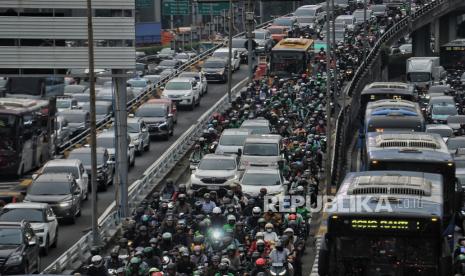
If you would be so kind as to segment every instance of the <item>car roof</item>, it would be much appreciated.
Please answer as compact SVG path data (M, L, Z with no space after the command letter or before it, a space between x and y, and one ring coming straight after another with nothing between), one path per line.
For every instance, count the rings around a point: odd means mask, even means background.
M2 221L1 223L0 221L0 227L22 227L23 223L21 222L6 222Z
M63 115L66 116L64 115L75 114L84 115L90 113L86 110L78 109L68 109L61 111L57 114L62 115Z
M450 126L443 124L427 124L426 127L427 131L429 129L438 129L451 130L452 132L452 128Z
M37 177L33 182L33 183L40 182L70 182L73 178L71 173L45 173L47 174L42 174Z
M274 174L278 173L279 175L279 170L277 167L269 166L252 166L254 165L247 167L244 173L244 175L248 173L253 173L270 174Z
M48 205L47 203L31 202L23 202L19 203L10 203L4 206L4 208L13 209L45 209L49 206Z
M89 147L82 147L74 149L69 153L91 153L91 148ZM106 148L102 147L97 147L96 150L97 154L103 154L106 150ZM129 121L131 118L128 118L128 122Z
M212 57L208 58L205 62L212 61L221 62L225 64L226 64L226 63L225 59L219 58Z
M246 143L248 142L252 142L271 143L276 143L280 141L281 137L280 135L270 134L250 134L246 139Z
M102 137L115 137L115 135L114 131L105 131L97 134L97 138Z
M247 119L246 121L245 119L241 125L242 126L260 126L264 125L268 126L269 125L269 121L265 119Z
M169 81L170 82L191 82L192 80L192 78L184 77L176 77L178 78L174 78Z
M245 135L251 134L252 131L250 129L238 128L230 128L232 129L227 129L223 130L221 136L226 135L232 135L243 134L247 134Z
M235 155L231 155L215 154L207 154L201 159L226 159L235 160L236 158L236 156Z
M229 52L229 48L225 47L221 47L223 48L220 48L214 51L217 52ZM236 49L232 48L234 52L234 50Z
M43 166L46 167L55 167L72 166L78 166L79 163L81 163L81 161L77 159L54 159L49 161Z

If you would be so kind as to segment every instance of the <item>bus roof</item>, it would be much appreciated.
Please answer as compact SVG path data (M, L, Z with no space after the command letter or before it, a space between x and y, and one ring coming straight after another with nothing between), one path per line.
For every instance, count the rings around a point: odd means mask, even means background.
M410 86L405 83L399 82L375 82L370 84L366 85L361 93L361 95L368 94L385 94L391 92L389 93L402 94L414 94L414 90L410 88Z
M441 46L442 47L448 47L461 46L465 46L465 39L458 39L451 41Z
M382 196L387 202L391 202L390 206L395 215L411 215L442 216L443 212L443 193L442 191L443 181L442 175L429 173L404 171L366 171L348 173L342 183L333 202L333 208L337 204L349 204L350 197L358 196L362 199L371 198L365 201L369 207L376 206L379 202ZM345 214L364 214L371 212L364 208L338 208L331 211L331 213ZM386 215L387 211L384 209L379 212ZM402 201L416 204L402 204Z
M434 161L441 162L453 162L453 159L445 143L439 134L432 133L414 132L384 133L371 132L366 134L367 155L370 160L376 160L380 161L387 160L410 161L410 160L420 162Z
M406 108L418 110L422 111L421 110L418 103L412 102L413 101L390 99L385 99L381 100L378 100L373 102L369 102L367 105L366 109L374 109L383 107L390 108L396 107L399 108Z
M288 50L303 51L307 51L313 46L314 42L312 39L296 38L287 38L282 40L272 48L272 51Z
M49 105L49 101L45 100L26 99L8 98L0 98L0 113L7 114L18 115L22 113L33 111L42 108L47 108Z

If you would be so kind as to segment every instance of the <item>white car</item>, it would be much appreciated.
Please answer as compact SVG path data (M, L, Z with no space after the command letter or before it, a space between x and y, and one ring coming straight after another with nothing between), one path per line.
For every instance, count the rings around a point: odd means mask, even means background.
M50 247L54 248L57 247L58 239L58 221L51 207L46 203L32 203L11 203L4 206L0 214L0 221L19 222L24 220L29 222L39 240L39 244L45 256L47 254Z
M186 77L193 78L196 80L201 97L202 96L208 93L208 83L206 78L203 74L202 72L184 72L180 74L179 77Z
M266 167L256 166L258 167L251 166L246 169L242 177L240 182L243 193L252 196L257 196L259 193L261 188L267 188L267 194L273 196L281 195L285 195L287 191L288 187L287 186L289 182L285 181L277 167Z
M88 200L89 184L89 177L85 168L81 161L77 159L55 159L49 161L44 165L40 171L40 174L55 173L69 173L73 175L75 179L81 190L81 200ZM33 178L37 178L36 174Z
M195 107L195 106L200 104L200 93L197 83L194 79L190 78L174 78L167 83L163 90L162 97L170 99L175 102L180 106L188 106L192 111Z
M216 149L215 154L237 154L240 148L242 150L246 139L248 135L249 135L253 132L248 129L238 129L232 128L223 130Z
M240 57L237 49L232 49L232 55L231 60L232 72L236 71L240 69ZM212 55L213 58L217 58L224 59L227 61L229 54L229 50L226 46L225 48L221 48L215 51Z
M114 131L107 131L101 133L97 135L97 145L98 147L102 147L107 149L109 154L109 158L110 162L115 162L116 147L115 149L116 144ZM129 134L128 135L127 139L128 143L128 147L127 151L128 159L128 167L134 167L135 165L135 146L131 141Z
M226 155L208 154L203 157L198 166L191 174L190 189L197 191L204 190L202 191L224 189L228 188L231 183L239 178L237 156L233 155Z
M144 150L145 151L149 151L150 149L150 137L147 126L146 127L145 123L143 119L134 117L136 118L128 118L127 121L128 131L130 138L131 136L131 141L134 145L136 149L136 154L142 154Z
M61 112L67 110L76 109L78 108L78 104L77 100L71 97L57 97L56 102L56 104L57 112Z
M134 94L136 96L140 95L142 93L148 88L149 84L148 80L144 78L134 78L129 80L128 79L127 83Z

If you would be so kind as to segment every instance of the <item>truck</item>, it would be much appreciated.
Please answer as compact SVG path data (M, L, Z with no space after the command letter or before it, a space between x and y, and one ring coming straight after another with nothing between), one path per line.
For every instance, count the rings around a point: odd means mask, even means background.
M440 64L440 57L412 57L407 60L406 65L406 69L407 81L411 84L417 89L423 91L427 91L429 87L436 83L439 83L448 74L445 70Z

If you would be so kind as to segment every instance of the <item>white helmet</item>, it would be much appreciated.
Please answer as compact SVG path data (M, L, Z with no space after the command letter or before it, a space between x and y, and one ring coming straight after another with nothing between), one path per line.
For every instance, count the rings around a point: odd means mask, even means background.
M221 208L219 207L214 207L212 211L214 215L215 214L221 214Z
M259 215L261 212L261 208L259 207L255 207L252 209L252 213L255 214Z
M94 266L99 267L103 264L103 259L100 255L96 255L91 258L91 262Z

